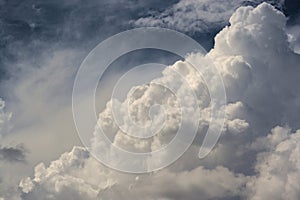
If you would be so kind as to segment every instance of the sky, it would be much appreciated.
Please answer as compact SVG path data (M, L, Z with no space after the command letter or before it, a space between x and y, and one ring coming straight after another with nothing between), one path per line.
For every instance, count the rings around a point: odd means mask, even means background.
M0 200L44 200L48 199L121 200L144 199L148 200L249 199L253 200L270 199L300 199L300 124L299 120L300 102L299 80L300 68L300 6L298 0L249 0L171 0L167 1L149 0L74 1L60 0L0 0ZM91 136L91 145L87 150L81 140L74 123L72 109L72 91L77 71L85 58L100 42L120 32L140 27L154 27L167 28L185 34L201 44L208 54L204 55L197 53L190 54L183 58L167 51L148 49L132 51L114 61L104 73L96 90L96 111L98 119L94 130L84 134ZM138 174L125 173L108 167L95 158L95 154L103 152L100 126L114 145L133 152L151 152L163 147L170 142L180 127L180 119L188 126L183 135L184 141L197 123L196 136L192 144L182 156L169 166L154 172ZM211 61L223 80L227 100L219 109L225 116L220 138L213 150L203 159L197 158L205 133L210 128L210 112L214 107L207 87L218 90L217 75L208 73L205 80L189 63L205 63L207 59ZM121 88L125 99L119 102L110 97L118 80L135 66L148 63L161 63L165 65L158 78L151 78L149 84L137 84L129 87L129 80L138 83L150 76L154 69L135 71L126 83L132 93L126 97L125 84ZM143 135L142 130L129 124L132 116L138 125L150 123L161 132L152 138L140 140L124 134L124 127ZM184 98L187 107L197 105L197 109L192 110L184 119L178 98ZM173 91L164 90L157 82L176 86ZM164 114L159 110L150 111L153 105L163 105ZM114 110L120 111L119 124L115 122ZM197 99L190 96L185 84L190 86ZM164 120L164 126L160 129L160 120ZM116 162L116 166L124 166L111 157ZM170 155L162 155L162 161ZM128 110L130 117L125 115Z

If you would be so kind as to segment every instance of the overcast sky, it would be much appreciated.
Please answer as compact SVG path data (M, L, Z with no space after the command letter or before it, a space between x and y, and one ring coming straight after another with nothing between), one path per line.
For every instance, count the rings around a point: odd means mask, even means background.
M300 199L300 124L299 120L300 102L300 54L300 4L298 0L247 0L171 0L167 1L151 0L105 0L101 1L65 0L0 0L0 200L88 199L119 200L145 199L154 200L243 199L259 200L268 199ZM139 141L124 135L123 130L114 123L112 101L108 98L118 79L135 65L157 62L167 65L158 81L178 86L175 91L185 97L186 102L194 102L188 96L181 78L185 78L196 94L200 110L199 128L193 145L172 165L157 172L137 175L124 173L108 168L95 159L84 147L75 128L72 112L72 90L77 70L90 51L103 40L120 32L134 28L150 26L168 28L186 34L201 44L208 52L204 57L199 54L188 55L184 59L171 53L148 49L129 53L113 62L100 81L96 94L96 106L99 119L94 132L90 132L93 152L101 150L101 140L98 125L103 127L113 144L134 152L154 151L168 143L178 128L179 110L180 105L174 96L156 85L154 80L148 85L139 84L133 90L140 92L127 99L131 103L128 111L140 124L148 120L149 104L165 104L166 117L155 112L155 123L164 118L169 119L163 128L161 136L156 136L151 140ZM224 82L227 100L222 109L226 116L220 140L211 153L201 161L197 156L208 126L210 106L205 84L201 77L189 66L189 62L201 62L206 59L213 61ZM150 75L143 70L135 72L132 79L137 82ZM118 103L118 111L127 110L126 101ZM210 75L210 87L217 88L214 75ZM179 78L171 70L176 70L185 75ZM196 118L192 115L185 119L190 124ZM124 126L128 124L125 117Z

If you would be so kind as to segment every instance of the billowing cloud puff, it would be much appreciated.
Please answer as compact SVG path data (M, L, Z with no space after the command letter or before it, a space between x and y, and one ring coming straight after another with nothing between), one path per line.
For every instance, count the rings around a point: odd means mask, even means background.
M215 31L228 24L228 20L234 11L239 7L243 5L257 5L264 0L252 0L248 1L244 0L227 1L219 0L181 0L176 4L161 13L149 13L150 16L141 18L133 23L137 26L154 26L171 28L185 32L201 32L208 33L211 31ZM265 1L271 3L279 7L282 7L284 1L274 1L275 0Z
M73 199L75 198L80 199L96 199L98 191L102 184L104 189L106 187L107 177L105 172L101 172L96 169L100 168L96 166L89 166L89 154L84 148L78 147L74 147L72 151L68 153L63 154L58 160L52 162L47 169L43 163L40 164L35 167L35 176L32 180L29 178L22 180L20 184L24 193L24 199ZM102 179L100 174L103 175ZM95 174L97 178L94 176ZM30 193L27 195L25 194Z
M239 8L230 19L230 25L222 30L215 38L215 47L205 56L212 59L223 77L228 100L227 105L223 108L226 113L226 120L222 136L219 143L209 156L203 160L198 160L196 156L201 143L197 141L185 155L170 167L157 172L138 176L116 172L105 167L96 161L84 148L74 147L72 151L63 155L47 167L43 164L37 165L33 178L25 178L20 183L23 199L141 199L171 199L175 200L190 199L267 199L288 199L295 200L299 199L299 181L300 176L299 155L300 143L299 130L295 132L283 127L287 126L294 130L300 129L297 116L300 109L300 89L296 87L299 83L299 70L300 56L292 51L289 47L285 26L286 19L284 15L268 4L264 3L255 8L249 7ZM130 112L137 123L147 123L152 117L148 115L150 106L156 103L165 105L166 126L162 129L162 135L155 136L154 139L137 141L123 134L122 130L115 124L112 112L112 101L108 103L106 108L99 116L99 121L97 125L102 127L114 144L131 151L145 151L160 147L169 141L176 131L180 117L178 113L178 103L172 93L162 92L162 88L152 83L132 88L133 92L128 98ZM172 73L172 69L180 70L199 98L196 103L201 109L201 116L198 120L202 129L206 127L209 99L205 86L199 75L190 68L186 61L180 61L164 70L161 81L170 82L176 85L178 93L184 96L183 82ZM96 127L93 141L94 149L101 143L98 137L99 131ZM203 61L204 57L194 54L187 57L187 61ZM120 119L121 125L126 126L129 119L125 117ZM122 102L116 102L119 112L123 110ZM159 124L162 118L159 114L155 123ZM187 102L193 103L192 99L186 98Z
M236 174L223 167L219 166L212 170L209 170L199 166L192 170L176 172L168 170L164 170L156 174L135 176L116 172L109 169L98 163L94 158L90 157L88 151L81 147L74 147L71 152L63 154L58 160L54 161L46 168L44 164L38 165L35 169L35 176L33 179L27 178L21 181L20 186L23 191L23 199L94 199L138 199L142 196L146 199L198 199L200 195L204 199L232 197L238 196L243 198L256 199L299 199L299 185L297 181L300 174L299 162L300 136L300 130L292 134L289 128L277 127L272 130L272 133L264 137L259 138L252 145L252 147L261 152L257 155L257 161L255 168L257 175L251 176L246 176L242 174Z
M149 84L135 87L128 93L127 100L123 102L119 102L115 99L108 103L106 110L99 115L98 127L94 134L93 144L92 146L93 150L97 151L98 146L101 142L100 131L98 131L100 127L104 129L111 139L113 137L114 144L128 150L146 152L150 150L154 151L169 143L171 139L175 136L181 123L185 123L189 127L187 131L193 130L193 128L201 119L197 119L197 113L187 111L196 107L200 107L203 117L201 125L205 126L208 119L205 108L208 108L209 96L205 84L200 75L193 67L182 61L179 61L162 71L163 76L152 81ZM140 137L145 138L149 135L156 133L151 139L135 139L123 133L133 133ZM183 116L183 111L191 113L187 116ZM191 96L191 90L196 94ZM155 109L155 105L161 105ZM196 118L196 124L192 123ZM115 118L117 118L118 123L117 124ZM181 76L185 76L184 80ZM115 115L111 115L114 111ZM142 126L147 128L140 128ZM183 100L185 101L183 106Z
M300 186L299 182L300 176L300 130L297 130L294 134L288 127L275 127L267 137L258 139L253 145L254 148L264 149L258 154L255 169L258 174L253 180L248 183L248 186L250 190L250 196L252 200L267 199L290 199L295 200L300 198Z
M248 122L253 123L253 127L258 131L267 127L268 130L261 130L267 133L271 128L279 124L288 124L294 128L299 128L297 121L297 114L299 107L299 88L294 86L300 83L298 75L300 71L297 63L299 63L299 55L295 54L289 47L285 30L285 19L284 15L267 4L263 3L255 9L249 7L239 8L230 20L231 26L223 29L215 38L216 43L214 49L209 53L218 64L220 70L223 75L226 88L228 101L233 102L240 101L254 116L248 119Z
M245 188L243 187L249 178L241 174L235 174L223 167L218 167L212 170L206 169L200 166L190 171L174 172L168 170L164 170L160 173L149 175L134 176L129 174L124 174L112 171L97 162L94 158L90 157L88 152L83 148L75 146L71 152L63 154L58 160L54 161L46 168L44 164L39 164L35 169L35 175L33 179L29 178L23 179L20 184L23 191L23 199L28 199L32 200L39 199L125 199L138 199L142 196L146 199L160 199L164 198L169 199L198 199L200 194L205 199L228 196L229 197L239 195Z

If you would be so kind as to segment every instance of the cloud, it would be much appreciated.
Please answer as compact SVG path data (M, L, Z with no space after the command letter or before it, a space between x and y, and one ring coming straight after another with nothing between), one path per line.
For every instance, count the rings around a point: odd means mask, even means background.
M215 46L207 56L214 60L224 80L228 100L227 117L225 132L237 136L233 141L231 136L225 136L219 146L223 150L215 149L230 159L238 159L242 166L233 166L232 162L225 163L228 167L250 173L251 169L241 169L250 164L256 158L245 147L258 136L265 135L275 126L287 124L295 129L299 128L297 113L299 109L299 90L294 86L299 84L298 74L300 69L298 68L299 56L291 51L285 29L286 18L282 13L264 2L256 8L246 7L238 9L230 19L230 26L223 29L215 38L216 42ZM161 134L150 140L134 140L124 134L122 129L119 129L112 116L112 105L113 101L109 103L105 111L99 115L99 126L103 127L115 144L130 151L141 151L154 150L168 143L175 133L181 117L178 110L175 97L164 92L153 82L148 85L132 88L137 94L128 97L128 101L119 104L115 103L118 111L118 117L125 116L119 125L124 126L128 123L127 102L129 102L129 111L133 119L138 119L138 123L145 124L149 122L148 113L152 103L165 104L172 102L172 106L166 106L165 112L167 120ZM201 105L199 135L203 135L209 117L207 102L208 97L205 90L205 86L200 76L191 69L186 62L179 61L167 68L163 72L162 82L177 85L176 92L185 96L187 102L193 102L193 98L189 98L181 80L173 71L181 71L199 98L197 104ZM100 152L102 139L96 129L93 149ZM203 57L196 55L190 55L187 60L191 60L195 63L203 63ZM191 121L196 117L191 115L186 121ZM164 119L160 114L156 119ZM233 142L236 146L230 147ZM134 133L133 127L129 126Z
M99 178L100 174L97 168L88 168L89 164L89 154L84 148L78 147L74 147L72 151L68 153L63 154L58 160L52 162L47 169L42 163L35 167L35 177L33 181L29 178L23 180L20 184L24 193L24 199L39 199L43 198L46 199L51 197L57 199L71 199L75 198L80 199L95 199L97 196L97 188L93 188L93 187L85 177L91 177L91 181L96 181L95 186L99 187L99 183L107 181L105 176L101 179L94 179L92 174L96 173ZM25 195L30 192L31 194Z
M299 128L295 111L300 107L298 102L299 96L299 92L295 86L300 82L296 75L300 70L297 64L299 61L299 55L295 54L289 47L285 26L286 20L283 14L266 4L262 4L253 10L251 7L238 9L234 15L230 19L231 26L224 29L215 37L216 45L210 54L218 64L220 70L224 77L224 81L227 86L226 90L229 103L230 102L240 101L254 116L246 120L258 131L262 131L266 132L277 125L281 124L283 125L288 124L294 128ZM260 120L265 124L260 124L256 119Z
M212 0L181 0L176 4L168 8L161 13L157 12L152 13L150 12L148 17L141 18L133 23L137 26L153 26L164 27L178 30L184 32L193 32L209 33L213 31L218 31L223 27L228 24L228 20L235 10L239 7L243 5L257 5L264 1L260 0L254 0L248 1L240 0L234 1ZM284 2L285 1L265 1L271 3L281 8Z
M9 113L5 112L5 103L0 97L0 139L5 135L6 135L9 129L9 122L12 116L12 113Z
M35 47L42 49L55 45L62 47L65 45L78 48L84 46L89 48L93 48L95 41L99 42L105 38L122 30L125 30L128 25L128 21L135 18L143 11L144 7L151 7L157 10L172 5L174 1L165 2L163 3L157 0L151 1L117 1L98 1L94 0L87 2L80 0L69 2L68 1L50 0L41 1L30 0L27 3L15 5L16 1L10 1L4 2L5 11L0 13L1 23L1 36L0 43L5 48L1 48L0 57L6 60L10 60L9 56L30 56L32 53L25 52L28 48L35 52ZM20 48L18 52L12 52L12 47ZM28 44L25 49L24 44ZM117 26L110 26L114 24Z
M79 143L74 133L71 109L69 109L69 99L71 95L72 82L71 78L76 70L73 64L74 60L79 54L76 50L54 51L50 48L42 57L35 58L36 54L32 52L34 55L25 60L21 60L15 63L12 67L18 69L10 79L2 80L1 85L1 94L6 98L6 104L1 104L0 118L4 123L0 123L0 135L2 135L0 147L0 176L2 179L0 186L0 196L6 199L19 199L18 194L18 183L23 176L30 173L35 165L42 160L45 161L53 159L75 144ZM14 115L11 114L5 111L10 110ZM52 148L55 144L56 148Z
M300 174L300 129L293 133L288 127L275 127L267 137L258 139L253 145L256 148L263 148L264 150L257 155L257 162L255 166L255 170L259 174L246 185L251 190L250 195L252 200L265 199L291 199L295 200L300 198L300 186L299 182Z
M275 127L269 135L259 138L252 144L252 148L260 149L255 166L257 175L251 176L235 173L221 166L217 166L215 169L209 170L199 166L189 171L184 171L176 172L166 169L155 174L135 176L116 172L109 169L98 163L94 158L89 156L89 152L81 147L74 147L71 152L63 154L58 160L53 161L48 168L43 164L39 164L35 169L35 175L33 179L27 178L21 181L20 186L23 191L23 199L46 199L50 198L55 199L70 199L74 198L81 199L115 199L119 198L126 199L138 199L142 196L146 199L198 199L200 195L203 199L207 199L239 197L250 199L263 199L267 198L284 199L299 199L299 186L297 181L300 174L299 166L300 130L292 134L290 129L282 127Z
M24 199L38 199L50 197L56 199L70 199L74 198L81 199L114 199L118 198L127 199L139 199L140 195L148 199L157 199L161 198L174 199L197 199L201 194L204 199L228 196L234 196L240 193L242 187L248 178L240 174L234 174L224 167L218 167L213 170L206 169L201 166L190 171L184 171L179 173L175 173L168 170L152 175L131 176L133 175L119 173L111 170L98 163L94 158L90 157L88 152L84 149L80 147L74 147L71 152L63 154L58 160L53 161L47 169L43 163L35 167L35 177L32 179L28 178L21 181L20 186L23 191L23 195Z
M294 51L295 52L299 54L300 54L300 33L299 35L300 30L300 26L299 25L296 25L288 27L287 31L289 35L289 40L291 47Z
M223 134L219 143L207 158L200 160L196 158L200 143L196 141L189 151L170 167L155 173L136 176L118 172L105 167L94 159L87 150L81 147L75 147L47 166L42 163L36 166L33 177L24 178L20 183L23 199L141 199L171 199L175 200L188 199L217 199L288 199L295 200L299 199L299 167L300 132L298 120L298 114L300 109L299 98L299 65L300 57L290 49L285 28L286 19L284 15L268 4L264 3L255 8L249 7L239 8L230 19L230 26L224 28L215 38L215 46L207 56L213 59L223 77L228 97L228 104L224 107L227 117ZM167 120L163 135L146 142L134 141L128 137L124 136L113 120L111 102L108 103L106 109L100 113L98 125L102 126L108 133L115 144L133 151L142 151L159 147L170 140L170 136L175 132L178 121L176 98L170 94L161 92L161 88L154 84L135 86L137 92L130 96L130 111L136 119L147 123L149 106L157 101L166 104L166 116L173 116ZM199 77L185 61L180 61L165 69L161 80L177 83L179 91L184 95L180 79L172 73L172 69L181 70L187 80L199 96L197 103L202 109L203 117L198 121L205 122L208 103L203 82ZM203 57L193 54L185 59L189 60L203 61ZM94 134L95 149L99 145L97 128ZM122 121L126 126L127 118ZM118 104L122 109L122 101Z
M17 162L25 162L26 160L26 151L24 147L20 144L15 147L1 147L0 145L0 161Z
M7 199L12 199L10 194L17 193L16 183L26 174L32 173L32 168L41 160L47 163L54 159L75 145L82 145L76 132L72 117L71 102L71 95L75 74L86 54L100 41L129 27L128 20L133 19L142 12L145 6L151 6L156 9L172 4L171 1L157 4L158 0L152 1L102 1L91 1L82 3L82 1L48 1L38 2L33 0L17 5L15 1L3 2L6 11L0 13L1 22L0 57L0 76L1 80L0 89L1 96L6 102L6 109L14 113L13 117L10 122L2 126L1 119L5 121L9 114L2 115L0 111L0 122L1 147L15 148L15 144L23 144L30 153L26 154L26 163L20 163L0 162L0 175L3 181L0 187L0 195ZM128 58L125 62L129 66L132 62ZM125 67L122 60L117 66ZM106 76L110 82L112 80ZM100 94L103 95L103 89Z

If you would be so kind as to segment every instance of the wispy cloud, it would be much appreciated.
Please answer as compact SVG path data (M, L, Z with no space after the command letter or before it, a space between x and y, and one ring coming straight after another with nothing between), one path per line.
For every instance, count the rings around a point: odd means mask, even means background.
M244 0L229 1L219 0L181 0L181 1L160 13L161 12L150 12L149 16L140 18L133 23L137 26L152 26L165 27L178 30L184 32L189 32L196 33L194 32L206 33L217 32L221 29L228 24L228 21L233 12L240 6L250 5L255 6L264 1L262 0L252 0L248 1ZM271 1L266 1L275 5L279 8L282 8L284 1Z

